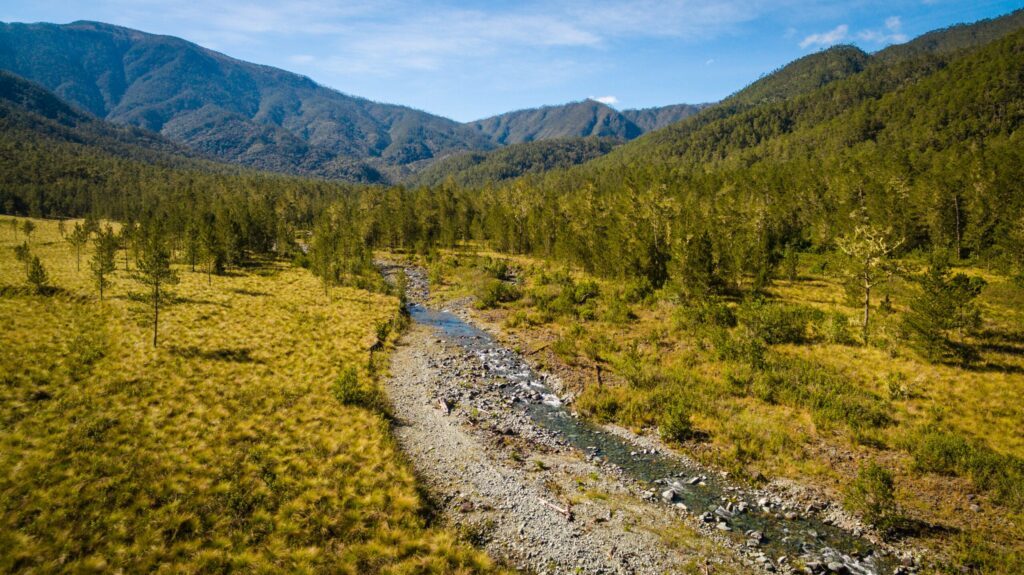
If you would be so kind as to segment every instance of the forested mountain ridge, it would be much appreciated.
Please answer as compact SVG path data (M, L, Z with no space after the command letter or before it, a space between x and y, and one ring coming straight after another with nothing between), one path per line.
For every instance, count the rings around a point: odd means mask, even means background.
M78 22L65 25L43 24L0 24L0 67L37 82L82 109L116 123L138 126L162 134L179 143L219 159L261 169L362 181L380 181L422 161L461 151L493 148L489 140L457 122L405 107L377 103L322 87L305 77L274 68L242 62L177 38L154 35L102 23Z
M587 137L583 138L559 138L513 144L487 152L473 152L454 156L435 162L403 183L410 186L435 186L449 181L461 187L481 187L529 174L537 174L555 169L571 167L601 156L611 151L622 141L611 138Z
M467 123L473 128L498 144L513 144L552 139L592 136L625 140L631 140L647 132L661 128L686 118L698 112L705 104L681 104L643 109L617 110L592 98L576 102L514 111Z
M546 106L538 108L519 110L468 123L468 125L498 144L510 144L565 137L581 137L592 136L617 138L626 140L635 138L644 132L641 128L611 107L591 99L557 106Z
M645 132L657 130L685 119L697 113L710 104L677 104L667 106L637 109L631 109L621 110L620 113L639 127Z
M192 151L152 132L131 126L117 126L76 109L42 87L8 72L0 70L0 131L6 140L24 149L33 145L72 145L122 158L175 166L194 165L214 166Z

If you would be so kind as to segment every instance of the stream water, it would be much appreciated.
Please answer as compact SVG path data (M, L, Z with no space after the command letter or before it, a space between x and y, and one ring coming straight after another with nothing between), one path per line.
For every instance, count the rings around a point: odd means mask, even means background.
M895 561L861 537L805 514L787 515L755 495L703 470L694 467L681 458L643 451L624 439L569 413L555 394L544 382L544 376L533 371L520 355L504 347L488 334L449 312L434 310L419 304L412 304L409 309L413 320L434 328L440 336L476 355L493 377L506 379L505 392L518 399L513 403L514 409L523 409L537 425L556 433L572 446L589 455L601 458L618 467L627 475L649 486L666 505L680 503L741 543L759 539L758 547L764 554L762 561L774 568L782 557L791 562L796 558L813 573L887 574L900 571Z

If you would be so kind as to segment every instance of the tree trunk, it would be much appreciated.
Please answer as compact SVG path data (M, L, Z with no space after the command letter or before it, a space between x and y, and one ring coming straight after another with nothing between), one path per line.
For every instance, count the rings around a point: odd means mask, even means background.
M159 308L159 297L160 299L159 285L157 284L154 289L154 298L153 296L154 310L153 335L153 346L157 348L158 342L158 330Z
M962 259L962 248L961 225L960 202L959 195L955 193L954 198L955 219L956 233L956 256L958 262Z
M870 311L870 299L871 287L866 285L865 288L864 307L863 328L863 342L864 346L867 346L869 342L869 333Z

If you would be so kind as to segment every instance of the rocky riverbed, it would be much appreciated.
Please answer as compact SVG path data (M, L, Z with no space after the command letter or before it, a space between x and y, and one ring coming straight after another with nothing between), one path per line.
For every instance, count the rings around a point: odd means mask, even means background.
M495 555L520 568L547 573L657 573L687 571L734 572L886 573L915 571L914 556L864 538L864 528L840 509L814 492L794 484L775 483L762 490L739 488L723 477L665 449L655 438L638 436L624 429L602 428L564 419L574 417L560 405L558 378L532 370L523 359L471 325L465 302L450 302L443 313L425 308L429 288L422 270L410 268L407 275L415 322L394 355L388 390L399 422L395 434L447 518ZM400 273L401 268L390 266L385 273Z

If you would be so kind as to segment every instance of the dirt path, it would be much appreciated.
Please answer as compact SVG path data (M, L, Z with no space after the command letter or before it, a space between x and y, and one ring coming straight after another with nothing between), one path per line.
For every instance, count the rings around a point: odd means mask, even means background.
M443 342L427 327L414 323L395 351L387 387L398 422L394 433L447 520L499 558L518 568L539 573L728 573L745 571L728 548L693 531L670 512L647 504L572 449L562 449L539 437L526 418L509 422L510 414L485 413L481 408L502 409L501 399L477 401L472 406L442 403L454 386L477 398L485 398L494 382L457 347Z

